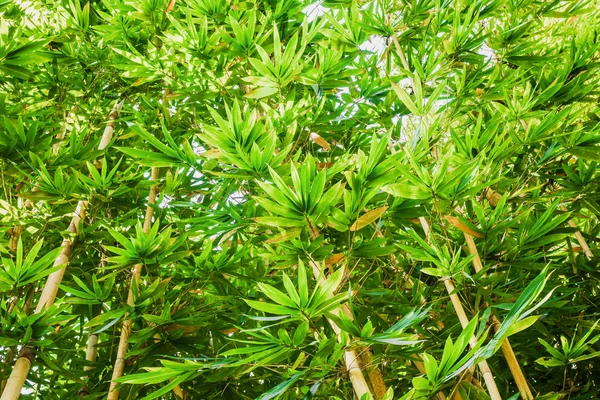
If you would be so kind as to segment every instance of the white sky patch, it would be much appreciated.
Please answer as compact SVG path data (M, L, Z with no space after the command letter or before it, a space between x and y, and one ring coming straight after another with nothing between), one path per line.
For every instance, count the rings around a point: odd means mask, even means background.
M484 42L480 48L479 47L478 53L484 56L487 62L492 61L495 55L494 51Z
M243 192L237 191L233 193L228 197L227 202L229 203L238 204L236 205L242 204L246 201L246 197Z
M164 195L162 200L159 206L161 208L168 208L170 205L170 201L174 199L173 198L167 195Z
M317 18L325 14L327 10L328 9L322 6L322 1L317 2L306 7L301 11L307 16L308 22L311 22Z
M378 55L382 55L387 46L386 45L385 38L379 35L375 35L370 37L370 38L358 47L364 51L368 51L377 53Z

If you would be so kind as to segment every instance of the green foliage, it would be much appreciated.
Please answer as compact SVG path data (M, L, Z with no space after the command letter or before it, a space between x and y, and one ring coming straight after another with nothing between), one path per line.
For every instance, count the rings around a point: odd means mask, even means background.
M37 353L22 394L31 399L106 398L123 320L133 322L124 375L119 380L122 399L175 399L178 387L191 399L351 399L356 395L345 364L350 353L358 354L361 370L375 393L374 372L379 371L386 386L377 398L427 399L460 394L463 399L489 399L482 375L470 368L486 359L503 399L520 396L500 345L508 337L536 399L592 398L598 392L600 181L600 3L596 0L509 1L273 0L96 0L0 1L0 331L0 380L6 380L21 348L28 345ZM34 313L47 277L66 266L53 307ZM447 290L447 279L465 310L463 330ZM87 339L97 334L97 361L85 360ZM68 226L79 202L87 207L80 223ZM155 215L146 234L143 228L148 206ZM142 269L138 285L130 286L132 269ZM97 149L104 131L114 132L107 145ZM52 266L62 250L69 263ZM155 204L147 205L151 189L158 193Z

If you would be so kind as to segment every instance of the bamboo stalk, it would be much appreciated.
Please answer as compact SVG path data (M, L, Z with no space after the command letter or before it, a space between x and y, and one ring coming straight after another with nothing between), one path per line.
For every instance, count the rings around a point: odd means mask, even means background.
M594 255L591 250L581 232L578 227L574 221L574 220L570 219L568 222L568 225L573 228L578 229L575 233L575 237L583 251L586 256L587 259L590 260L594 257ZM566 211L567 211L566 207L562 205L561 210Z
M454 292L455 288L450 278L446 276L444 283L462 327L464 328L469 324L469 320L458 297ZM486 384L491 400L501 400L502 398L498 390L495 380L486 360L478 362L478 366ZM472 349L477 345L477 340L474 335L469 339L469 343Z
M355 350L350 350L346 349L344 353L344 358L346 369L348 373L355 393L358 399L367 394L372 398L373 396L370 390L362 370L362 366L359 358ZM311 259L310 264L312 268L314 276L320 287L325 283L325 277L317 263L312 260ZM327 319L339 340L341 340L341 330L334 321ZM335 313L344 312L349 313L349 310L344 311L341 307L333 311L334 315Z
M68 238L63 240L61 247L62 249L54 263L54 267L62 265L63 267L49 275L48 278L34 312L37 313L49 308L53 305L61 282L71 255L73 242ZM79 224L85 217L86 209L88 202L86 201L79 201L71 221L67 230L70 233L77 233Z
M533 400L534 398L519 364L508 338L505 338L501 344L501 348L515 382L519 390L521 397L525 400ZM477 249L476 245L472 236L464 232L464 235L470 255L474 255L472 263L476 273L479 273L483 268L482 262ZM496 329L500 326L500 321L492 313L491 317Z
M97 358L97 348L96 346L98 342L98 335L93 333L89 335L87 344L86 353L86 360L92 363L96 362ZM81 397L89 395L89 391L87 385L84 385L82 389L77 393ZM83 367L85 372L93 370L95 366L87 365ZM87 379L87 375L83 375L83 380Z
M71 254L73 242L69 239L64 239L61 245L62 250L54 262L54 266L62 265L63 267L49 275L37 305L34 312L36 314L52 306L55 300L58 289L64 275L69 258ZM34 349L29 346L24 346L21 351L18 358L8 379L0 400L18 400L25 381L35 356ZM118 112L114 112L115 109L121 110L122 103L117 102L110 114L99 146L99 150L103 150L112 138ZM79 224L85 216L85 211L88 201L79 201L67 231L76 234Z
M469 321L459 297L454 293L455 289L451 277L444 277L443 280L451 301L463 329L468 325ZM484 360L478 363L478 366L486 384L491 400L502 400L502 398L497 387L495 380L487 362ZM469 344L473 349L477 344L477 340L475 336L472 336L469 340ZM428 238L429 236L430 229L428 224L424 224L423 227ZM424 223L422 219L420 223Z
M115 380L121 377L123 374L125 363L125 359L128 349L133 320L126 314L122 327L118 349L108 395L106 400L118 400L120 391L118 384ZM148 235L151 225L154 208L151 206L155 204L157 195L157 186L153 185L150 190L143 228L144 233ZM134 306L133 292L134 286L139 288L139 283L141 276L142 264L136 264L132 270L132 276L127 301L128 306ZM157 181L159 169L153 166L151 173L151 180Z
M57 155L60 149L60 141L65 138L69 125L69 120L72 114L74 114L78 107L77 105L76 105L72 107L72 108L65 116L64 120L65 124L62 131L58 134L56 135L56 139L60 140L52 146L52 153L53 155Z

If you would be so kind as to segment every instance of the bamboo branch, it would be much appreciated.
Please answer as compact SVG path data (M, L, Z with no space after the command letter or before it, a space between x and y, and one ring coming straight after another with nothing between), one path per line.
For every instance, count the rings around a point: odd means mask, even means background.
M123 374L125 364L125 360L129 345L129 339L131 332L133 321L127 313L122 327L118 349L108 395L106 400L118 400L120 391L116 379L120 378ZM152 206L155 204L157 195L157 185L153 185L150 190L143 228L143 233L148 234L151 226L154 209ZM128 306L133 307L134 303L133 293L134 287L139 287L139 283L141 276L142 264L137 264L133 267L130 286L127 301ZM151 173L151 180L156 181L158 177L159 168L153 167Z
M51 307L55 301L57 292L65 272L71 253L73 244L71 240L66 237L61 244L62 250L54 262L54 266L62 266L62 268L52 273L48 277L40 298L35 309L34 313L39 313ZM30 346L24 346L21 351L5 387L0 400L18 400L25 381L35 356L34 349ZM99 150L103 150L112 138L118 112L114 113L114 109L121 110L122 103L117 102L110 114L99 146ZM76 233L80 222L85 218L85 212L88 202L86 201L79 201L73 216L67 230L68 233Z
M517 360L514 352L507 337L505 338L501 344L501 348L515 382L523 399L526 400L533 400L534 398L532 393L528 385L525 377ZM463 232L467 245L470 254L474 256L472 263L477 274L483 269L482 263L476 246L472 236ZM492 313L491 317L496 330L500 325L500 321Z

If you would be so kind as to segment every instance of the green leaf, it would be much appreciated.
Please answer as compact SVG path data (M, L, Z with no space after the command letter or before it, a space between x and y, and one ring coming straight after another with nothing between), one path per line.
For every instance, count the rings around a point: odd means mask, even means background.
M600 146L574 146L570 148L567 151L577 157L587 160L600 161Z
M243 300L251 307L257 310L262 311L268 313L279 315L296 315L300 312L297 310L279 305L262 302L258 301L248 300Z
M382 190L395 196L410 199L421 200L428 199L432 197L431 191L426 189L415 186L409 184L401 183L386 185Z
M302 373L296 373L290 378L282 382L276 386L272 388L255 399L256 400L269 400L277 397L282 394L292 386L302 375Z

